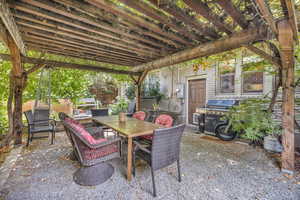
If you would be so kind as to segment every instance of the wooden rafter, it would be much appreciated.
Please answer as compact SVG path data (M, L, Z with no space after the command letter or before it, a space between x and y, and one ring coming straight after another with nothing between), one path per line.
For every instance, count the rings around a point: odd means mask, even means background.
M47 37L47 36L51 35L56 38L64 38L70 41L76 42L80 44L84 44L84 43L88 46L93 46L98 49L101 50L112 53L113 56L114 52L116 54L130 55L137 56L144 58L152 58L159 55L156 53L147 53L151 55L149 55L143 50L135 52L133 51L129 48L129 50L124 47L117 46L113 46L106 43L102 43L99 41L92 38L94 37L84 37L84 35L80 35L70 34L69 32L63 31L55 31L55 29L35 24L17 20L19 25L19 26L24 33L24 34L31 33L38 35Z
M163 36L168 39L164 41L167 42L171 45L176 46L174 47L180 48L184 47L184 45L188 44L188 42L178 35L173 32L164 30L156 24L149 21L139 16L127 9L120 7L119 7L115 4L109 1L103 0L86 0L86 1L95 6L101 9L103 9L110 13L112 13L121 17L124 19L130 20L130 22L140 27L143 27L155 33L157 33Z
M236 22L244 29L246 29L247 28L249 24L245 18L241 13L233 4L231 0L218 0L220 1L216 1L225 11L228 15L232 17L232 19Z
M194 17L190 15L188 15L185 11L180 8L171 0L166 0L162 1L156 0L150 0L151 3L156 6L173 16L184 23L186 26L204 36L210 39L216 39L220 37L213 28L206 24L202 23Z
M12 15L9 9L9 7L6 1L7 0L0 0L0 18L13 39L20 51L23 55L26 55L26 47L23 41L20 33Z
M253 28L237 33L231 35L225 38L204 44L198 46L191 49L185 50L171 55L151 62L137 66L132 71L140 71L156 69L167 66L170 66L178 63L197 58L211 55L238 48L242 46L250 44L257 41L266 40L267 38L267 30L265 26L261 26L260 28Z
M219 30L228 34L231 34L233 31L233 27L231 27L223 21L221 20L219 16L215 15L211 9L204 3L200 1L196 0L183 0L185 3L197 13L205 18L214 24Z
M84 37L88 37L94 40L98 40L104 44L109 44L111 48L116 48L119 46L124 47L129 49L134 49L133 51L139 52L145 49L149 52L149 50L154 52L159 50L149 46L141 44L126 38L126 37L122 38L118 35L100 28L89 25L80 21L75 20L77 15L72 15L74 20L69 19L70 14L65 14L66 17L60 16L58 13L66 13L64 12L60 12L65 10L54 8L57 13L50 13L42 10L34 6L29 6L26 4L18 2L11 6L17 9L30 14L19 13L15 14L20 18L30 20L32 25L34 20L34 23L46 28L46 26L51 26L54 30L58 29L64 31L71 32L75 32L76 34L85 35ZM36 16L42 17L48 19L48 21L44 21L36 19ZM53 8L45 5L45 8Z
M140 63L142 62L138 62L124 58L116 58L107 56L103 56L103 55L87 51L74 48L67 46L62 47L59 45L52 43L51 45L50 43L46 45L45 43L33 40L28 40L25 40L28 47L32 47L43 48L46 50L46 49L60 51L67 53L69 52L72 53L84 56L85 54L87 57L94 58L93 60L96 60L100 62L104 62L114 64L122 63L125 64L126 62L126 66L129 66L134 64L135 63Z
M190 31L185 27L179 24L175 19L170 17L171 16L166 15L162 12L151 7L146 3L142 1L136 0L119 0L123 3L137 10L142 13L143 13L152 18L155 20L159 21L179 32L182 35L189 39L192 39L196 41L202 40L203 42L203 38L200 37L194 33Z
M270 27L273 32L277 35L278 35L278 31L276 23L272 14L269 7L268 6L265 1L266 0L256 0L256 2L261 13L263 17L266 21Z
M23 63L36 64L44 64L48 65L52 67L58 67L65 68L76 69L85 70L102 72L109 73L121 74L136 75L140 75L140 73L133 72L129 71L114 69L109 68L101 66L84 65L80 64L71 63L55 61L51 60L35 58L23 56L22 55L21 59ZM1 59L9 61L10 59L10 55L8 54L0 54L0 57Z
M88 52L96 55L103 56L114 59L124 59L130 61L140 62L144 62L145 60L141 58L137 58L128 56L125 56L113 54L108 53L103 51L95 50L91 48L89 48L83 45L78 44L74 44L59 40L60 39L50 39L46 37L40 37L33 35L28 35L24 36L25 43L35 43L43 45L44 44L51 44L56 45L59 49L70 48L76 49L76 50Z
M149 60L149 58L147 58L140 56L132 54L129 54L125 52L115 51L108 50L92 44L86 43L83 42L79 40L75 40L71 38L62 37L58 37L54 34L50 34L46 32L39 32L38 30L22 29L20 29L25 31L24 35L25 38L28 37L32 39L41 40L50 42L59 43L62 45L71 45L75 46L80 49L85 49L91 51L91 52L100 53L103 55L107 55L125 58L136 60L144 61L145 60Z

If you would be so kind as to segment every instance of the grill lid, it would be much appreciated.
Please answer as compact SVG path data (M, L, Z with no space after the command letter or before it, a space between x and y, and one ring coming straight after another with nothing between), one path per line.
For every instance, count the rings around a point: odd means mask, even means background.
M209 108L229 108L233 106L238 104L238 101L236 100L208 100L207 103L206 107Z

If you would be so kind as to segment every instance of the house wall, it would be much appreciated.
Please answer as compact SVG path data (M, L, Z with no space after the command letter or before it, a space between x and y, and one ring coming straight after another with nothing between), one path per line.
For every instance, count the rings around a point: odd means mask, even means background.
M244 94L242 91L242 83L241 79L242 71L242 56L236 58L235 87L235 92L232 94L218 94L217 89L218 74L217 69L218 64L211 66L205 70L201 70L194 72L192 66L180 66L180 65L170 68L163 68L159 70L153 71L148 76L156 76L160 83L160 87L166 98L160 102L160 109L180 113L179 121L183 123L188 123L187 119L188 91L188 80L195 79L206 78L206 100L211 99L240 99L238 100L249 98L259 98L267 95L271 96L274 83L274 76L269 74L266 72L264 73L263 82L263 92L255 94ZM281 122L281 93L279 93L277 102L274 108L274 118ZM296 108L296 118L299 124L300 122L300 115L298 111L300 108L300 101L296 101L295 110ZM296 130L295 138L296 146L300 148L300 133L298 129L294 129ZM177 96L182 97L176 93L176 89L178 89L182 87L183 84L183 98L179 98ZM149 100L145 100L141 105L146 105L149 110L154 102L149 102ZM300 100L300 88L296 88L296 100Z
M205 70L193 71L193 66L180 66L180 65L170 68L163 68L159 70L153 71L148 76L156 76L160 82L160 86L161 90L165 95L166 99L161 101L160 106L161 110L166 110L173 111L181 113L181 122L187 122L187 116L188 94L188 80L206 78L206 100L211 99L243 99L252 97L261 97L265 95L271 95L272 88L273 84L273 76L268 74L269 73L264 73L264 77L263 92L255 94L243 94L242 89L241 77L242 71L242 57L238 57L236 60L235 86L235 90L233 94L221 94L217 92L218 70L218 63L211 66ZM182 99L177 97L176 89L180 88L182 84L184 88L184 94Z

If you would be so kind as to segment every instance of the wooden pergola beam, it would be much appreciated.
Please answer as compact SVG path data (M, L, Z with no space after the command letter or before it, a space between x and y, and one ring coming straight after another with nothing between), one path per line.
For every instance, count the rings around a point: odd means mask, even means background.
M70 48L62 48L58 47L55 45L50 45L38 44L40 43L29 41L31 42L26 41L29 49L34 50L45 52L48 52L53 54L58 53L71 56L72 57L85 58L91 60L100 62L104 63L108 63L117 65L130 66L134 65L136 63L133 61L129 61L116 59L98 56L97 55L86 52L84 52Z
M234 31L233 27L229 27L225 22L221 20L219 16L215 15L211 9L204 3L200 1L196 0L183 0L185 3L197 13L205 18L214 24L219 30L228 34L230 34Z
M270 55L264 51L254 46L250 45L249 46L245 46L247 49L255 53L260 56L264 59L268 61L272 64L279 68L281 67L281 65L280 58L274 57Z
M84 44L96 47L98 49L104 51L109 52L113 55L114 54L120 54L127 55L140 56L141 58L150 59L149 56L152 56L157 55L155 52L151 55L152 54L148 52L148 56L144 51L140 52L136 52L137 54L134 53L133 50L129 49L129 50L124 47L115 46L103 43L99 42L91 37L89 36L85 37L80 35L71 34L67 32L63 31L58 31L54 29L47 27L42 26L35 24L26 22L22 22L18 20L17 20L20 27L22 31L26 32L30 32L36 34L44 35L45 37L50 34L51 36L51 34L58 38L58 39L63 38L68 38L68 40L77 41L77 43Z
M177 34L171 31L167 31L162 29L159 25L154 23L139 16L127 9L120 7L119 7L115 4L109 1L103 0L86 0L86 1L95 6L101 9L103 9L110 13L112 13L124 19L128 20L134 24L140 27L143 27L153 32L161 35L168 39L164 41L168 43L169 44L175 46L176 48L180 48L185 47L183 46L189 43Z
M146 3L142 1L136 0L119 0L123 3L130 7L135 9L140 12L143 13L149 17L150 17L164 24L177 31L182 35L188 39L192 39L199 42L199 40L203 40L203 38L201 38L192 32L191 32L185 27L179 24L178 21L171 17L167 15L166 15L162 12L151 7Z
M101 66L84 65L80 64L71 63L56 61L44 59L35 58L23 56L21 58L22 63L37 64L46 64L47 66L56 67L66 68L73 69L85 70L101 72L118 74L122 74L139 76L142 73L129 71L113 69ZM0 54L0 58L7 61L10 61L10 55L8 54Z
M92 42L99 41L103 45L113 48L120 49L132 52L148 52L150 51L156 53L160 50L147 45L143 44L131 40L126 37L121 38L118 34L110 32L77 20L78 19L77 15L72 15L69 13L65 14L65 17L60 15L61 12L66 10L54 8L47 6L44 8L50 8L54 9L57 13L50 12L46 12L34 6L30 6L21 2L16 2L12 7L24 13L16 13L17 19L18 24L22 23L22 25L25 25L45 30L49 30L57 32L59 31L60 34L68 32L67 34L71 37L80 37L89 38L93 40ZM37 20L36 16L42 17L49 20L45 21ZM73 20L69 19L71 16Z
M8 31L9 31L10 35L13 39L15 43L19 49L21 53L21 54L26 55L26 47L22 39L21 35L15 22L13 16L10 11L9 7L6 1L7 0L0 0L0 18Z
M173 16L177 19L183 22L187 26L191 28L198 33L199 33L208 38L212 39L216 39L220 38L220 37L216 31L211 27L207 24L202 23L197 19L193 16L189 15L189 14L180 8L171 0L166 0L162 1L156 0L150 0L151 3Z
M265 0L256 0L256 2L261 13L273 32L277 35L278 35L278 31L276 23L276 21L275 21L273 16L270 10L270 9L266 3Z
M133 57L129 56L131 55L126 56L114 54L112 53L110 54L106 52L93 49L93 48L86 47L85 45L79 44L75 44L59 40L60 39L53 39L46 37L40 37L33 35L28 35L24 36L24 39L27 45L27 41L29 42L38 43L42 45L54 44L61 48L62 49L67 48L71 48L93 54L98 55L101 57L105 56L105 57L113 59L124 59L128 61L134 62L141 63L145 62L145 59Z
M242 47L242 46L251 44L258 41L267 40L268 36L267 28L264 26L256 28L252 28L238 33L235 33L225 38L211 42L205 43L191 49L185 50L157 60L140 65L136 66L132 70L136 72L140 71L151 70L173 65L186 61L201 57L208 56L215 54Z
M224 9L227 14L231 16L234 21L238 23L237 24L244 29L246 29L247 28L249 24L245 18L241 13L233 4L231 0L220 0L215 2L217 3Z
M25 34L24 38L30 37L29 38L35 39L38 41L42 40L43 41L58 43L64 45L75 46L80 49L84 49L88 50L92 52L99 53L103 55L107 55L125 58L141 61L149 60L149 58L139 57L137 56L139 55L134 55L122 52L111 51L92 44L86 43L79 40L73 40L72 38L62 37L57 37L57 35L45 32L39 32L38 30L22 29L20 30L24 30Z
M284 10L285 15L287 16L291 25L291 27L293 31L294 36L294 40L298 43L299 42L298 35L298 29L297 18L296 13L294 0L281 0L281 6L287 10Z

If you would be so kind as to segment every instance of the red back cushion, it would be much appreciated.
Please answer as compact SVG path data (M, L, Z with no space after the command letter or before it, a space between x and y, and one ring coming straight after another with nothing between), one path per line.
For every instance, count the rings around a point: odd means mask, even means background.
M89 132L78 122L70 118L65 119L65 121L76 131L82 135L82 137L83 137L91 144L99 144L99 143L107 141L105 138L95 139L91 136Z
M134 118L141 120L144 120L146 116L146 113L142 111L137 111L139 112L135 112L133 115L133 119Z
M170 127L172 127L173 122L173 118L171 116L164 114L159 115L156 119L155 122L155 124L157 124L162 125L169 128Z

